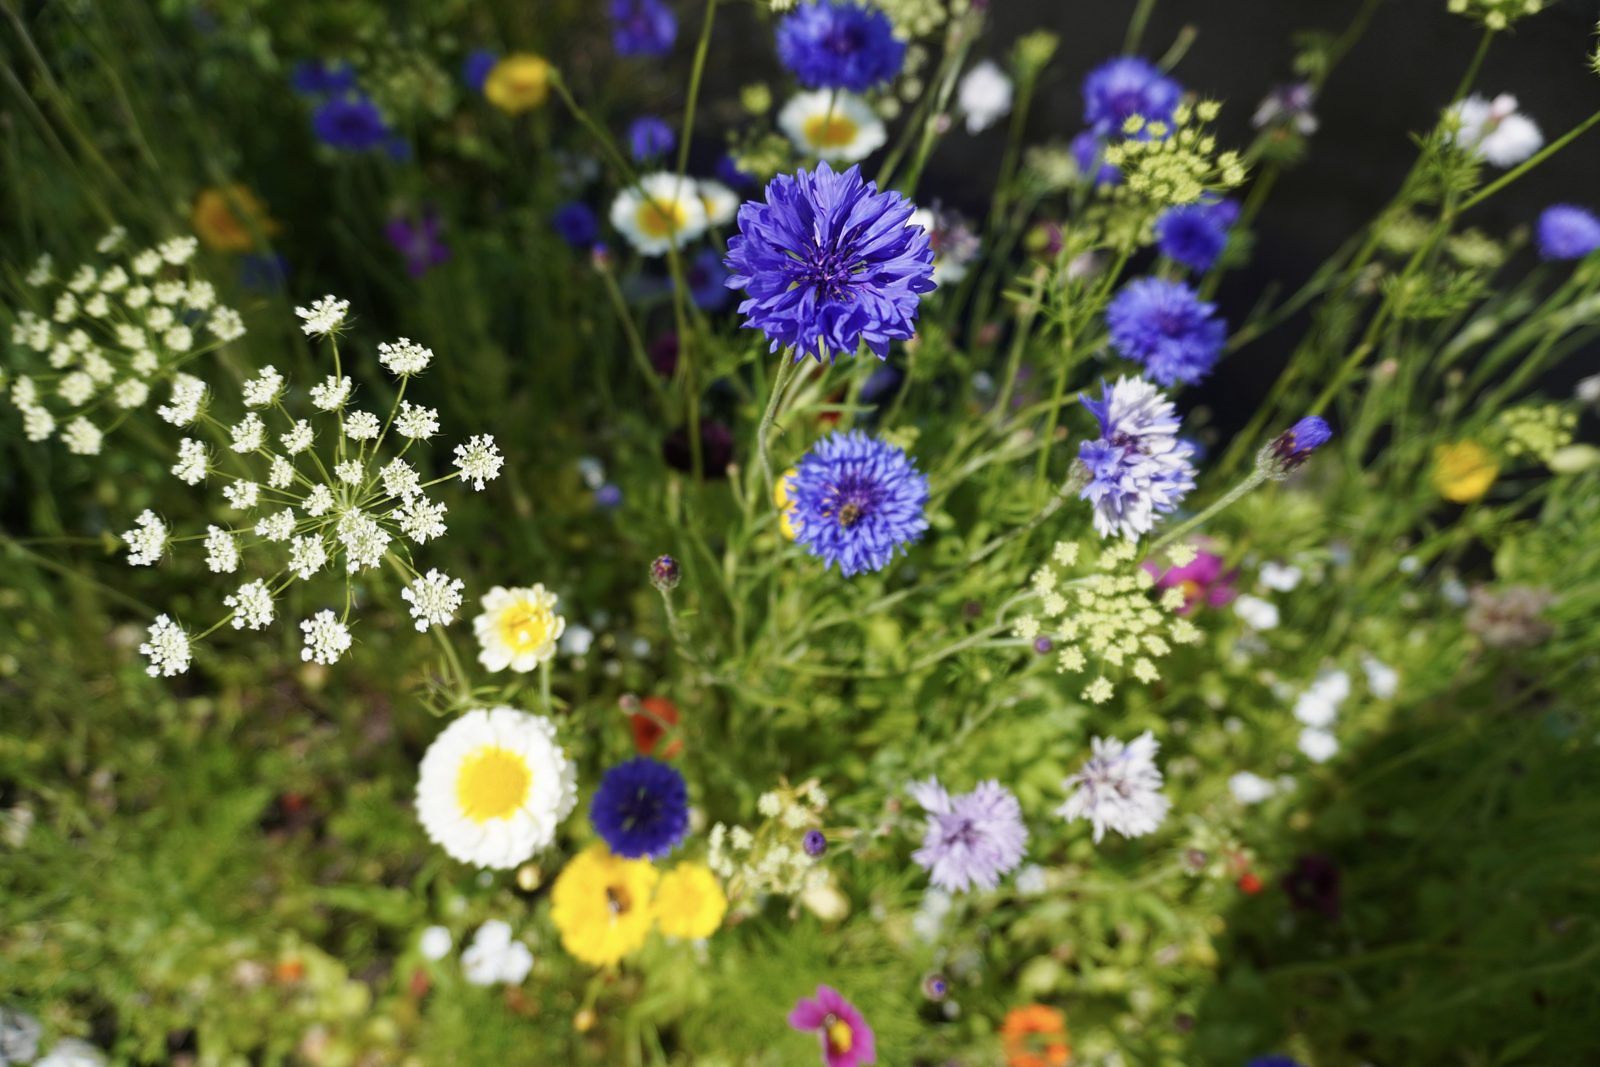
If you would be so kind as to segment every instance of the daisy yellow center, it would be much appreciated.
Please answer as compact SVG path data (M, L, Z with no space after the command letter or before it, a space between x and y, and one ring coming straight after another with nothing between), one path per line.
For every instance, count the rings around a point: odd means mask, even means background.
M681 203L677 201L665 202L653 199L642 202L636 212L636 223L641 232L653 238L669 238L687 223L687 212Z
M462 761L456 781L457 803L466 817L478 823L507 818L520 808L532 783L532 774L525 760L515 753L497 746L484 746L471 753Z
M837 1054L849 1053L853 1047L853 1031L847 1022L836 1017L831 1017L824 1025L830 1052Z
M804 135L809 143L818 148L833 148L846 147L853 143L859 131L858 125L849 117L835 113L825 113L806 118L803 127Z
M502 611L497 621L497 627L500 638L507 647L520 654L534 651L546 643L550 634L551 618L548 611L530 602L522 601L508 607Z

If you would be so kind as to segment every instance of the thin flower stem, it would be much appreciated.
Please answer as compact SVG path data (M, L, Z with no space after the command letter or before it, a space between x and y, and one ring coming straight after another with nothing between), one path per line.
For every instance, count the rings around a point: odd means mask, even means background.
M1224 495L1200 512L1177 526L1170 529L1149 546L1147 555L1153 556L1170 544L1215 516L1267 481L1267 476L1258 470L1253 472Z
M644 348L642 340L614 276L608 267L601 267L598 272L601 276L608 296L626 337L630 354L664 414L670 411L671 403Z
M1486 186L1461 204L1457 211L1465 211L1493 195L1522 176L1581 135L1600 121L1600 111L1596 111L1572 129L1531 157Z
M1126 32L1122 53L1130 56L1137 53L1150 16L1155 6L1156 0L1138 0Z
M769 449L769 434L777 416L784 387L792 374L796 361L790 350L783 351L783 358L772 384L767 404L758 428L757 439L758 458L765 488L769 494L773 491L775 482L771 467Z

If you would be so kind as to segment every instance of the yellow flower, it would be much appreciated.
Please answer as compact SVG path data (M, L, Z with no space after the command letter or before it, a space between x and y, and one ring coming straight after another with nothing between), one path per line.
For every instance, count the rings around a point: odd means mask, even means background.
M796 539L798 530L795 524L795 514L790 493L790 480L798 475L797 468L790 467L776 480L773 491L774 504L780 511L780 528L784 537L792 541Z
M596 843L572 859L561 872L553 885L551 918L558 929L563 947L577 959L595 966L610 966L641 947L646 941L655 918L652 894L660 875L648 861L627 859L613 855L603 844Z
M661 931L666 936L691 940L707 938L719 928L728 906L728 901L720 885L708 867L698 862L684 862L662 877L655 898L655 911Z
M1458 503L1469 503L1482 497L1494 482L1499 472L1498 464L1490 452L1472 440L1437 446L1434 453L1433 484L1443 498Z
M207 188L200 192L193 207L191 225L196 235L209 249L227 252L245 252L254 248L257 235L273 235L280 228L268 215L265 205L244 185L235 184L224 188Z
M538 107L544 103L549 91L550 65L544 58L528 53L514 53L500 60L491 70L484 84L484 95L491 104L506 112L514 114Z

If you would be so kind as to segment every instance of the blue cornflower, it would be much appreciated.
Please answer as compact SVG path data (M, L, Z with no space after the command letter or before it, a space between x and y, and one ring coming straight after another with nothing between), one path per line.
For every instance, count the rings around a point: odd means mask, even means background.
M1138 378L1121 378L1113 385L1103 385L1103 396L1099 402L1080 395L1080 400L1100 422L1100 438L1080 442L1079 457L1091 478L1079 495L1092 503L1094 528L1105 538L1117 532L1132 540L1152 529L1155 514L1171 513L1194 486L1194 469L1190 462L1193 447L1176 437L1180 424L1173 405L1153 384Z
M1258 454L1257 464L1259 469L1269 477L1280 480L1297 469L1318 449L1332 439L1332 432L1327 422L1319 416L1309 416L1301 419L1275 439Z
M663 0L611 0L610 10L613 23L613 48L619 56L665 56L671 51L677 33L677 18Z
M364 151L386 143L391 135L377 106L366 96L360 93L328 99L313 113L313 126L317 137L330 147L352 151Z
M723 263L722 256L712 248L702 249L687 265L686 280L694 303L704 311L720 311L728 304L731 295L727 287L728 270Z
M352 65L342 59L328 62L312 59L299 62L291 70L290 85L294 92L307 96L329 96L346 92L356 87L356 73Z
M912 854L912 859L930 874L931 885L949 892L962 892L973 888L994 889L1002 876L1019 865L1025 853L1028 835L1017 798L995 780L981 782L971 792L951 796L935 777L912 784L907 791L929 813L922 847Z
M646 115L635 119L630 125L627 132L627 140L632 158L636 162L642 163L669 154L676 145L676 134L665 121L655 116Z
M1109 60L1088 74L1082 88L1085 104L1085 122L1100 136L1119 135L1125 118L1137 114L1150 121L1170 122L1182 94L1182 88L1177 82L1163 75L1155 65L1140 57L1128 56Z
M1163 212L1155 224L1154 233L1159 251L1175 262L1199 272L1208 271L1217 261L1226 245L1229 231L1239 217L1239 205L1233 200L1206 199L1195 203L1170 207Z
M928 498L928 483L903 450L859 431L837 432L816 443L797 466L797 473L790 477L791 520L797 531L796 541L830 567L836 562L845 578L864 571L879 571L890 563L896 551L920 539L929 526L923 512Z
M1546 208L1539 218L1537 226L1537 240L1541 256L1548 260L1572 260L1584 258L1600 248L1600 219L1584 208L1562 204Z
M580 201L570 201L558 206L551 217L552 225L563 241L573 248L586 249L594 245L599 235L599 221L593 210L586 204Z
M1091 130L1084 130L1074 137L1070 145L1071 154L1080 172L1092 176L1092 183L1096 186L1116 186L1121 180L1121 172L1119 168L1104 161L1105 142Z
M659 857L666 855L685 835L688 825L688 794L683 776L669 765L647 757L638 757L613 767L605 773L592 799L589 816L597 832L615 854L628 858Z
M490 72L500 59L498 52L489 48L477 48L467 54L461 65L461 77L464 84L474 92L482 93L485 82Z
M1209 373L1219 356L1226 336L1226 324L1215 317L1216 305L1199 300L1198 295L1184 283L1157 278L1141 278L1127 284L1111 302L1105 313L1111 342L1122 356L1143 364L1152 379L1167 388L1179 383L1194 384Z
M884 12L840 0L810 0L780 21L776 36L778 58L804 86L813 89L844 89L860 92L896 76L902 65L907 45L894 35L892 23Z
M854 354L863 342L883 360L891 340L912 337L920 294L934 290L933 253L927 233L920 227L906 225L915 207L897 192L882 192L861 177L859 165L837 174L824 161L813 171L775 177L765 190L766 203L745 202L737 214L739 233L731 238L728 249L729 288L743 288L749 297L738 306L748 328L760 329L771 341L771 350L792 345L797 360L805 353L819 360Z
M749 189L757 184L754 176L740 169L734 157L728 154L724 154L718 159L713 172L717 178L732 188L738 190Z

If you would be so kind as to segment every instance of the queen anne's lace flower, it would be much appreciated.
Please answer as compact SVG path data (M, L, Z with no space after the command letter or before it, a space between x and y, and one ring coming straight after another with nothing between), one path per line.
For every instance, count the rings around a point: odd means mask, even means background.
M348 627L336 617L331 610L324 609L299 624L305 638L301 654L302 660L330 666L350 647L352 640Z
M475 490L482 491L487 481L497 478L504 462L495 444L493 437L488 435L473 436L465 445L456 445L454 452L454 463L462 480L470 482Z
M148 630L148 640L140 645L139 652L149 659L147 673L152 676L172 676L184 673L188 670L191 660L191 654L189 638L183 629L166 615L158 615Z
M463 600L461 592L465 584L459 579L452 579L433 568L424 576L419 576L400 594L411 606L410 612L417 630L424 631L431 626L446 626L454 620Z
M122 534L122 540L128 545L128 562L134 566L149 566L159 561L166 547L169 532L165 523L147 508L136 518L136 526Z
M379 344L379 360L384 367L397 376L417 375L427 368L433 358L433 351L404 338L392 343Z
M225 597L223 603L233 611L232 623L233 629L244 629L259 630L271 624L275 616L274 606L271 592L264 581L258 579L243 584L236 592Z
M313 302L310 307L295 307L295 313L303 320L302 331L309 336L325 336L337 331L344 322L349 308L349 301L336 298L330 294Z

